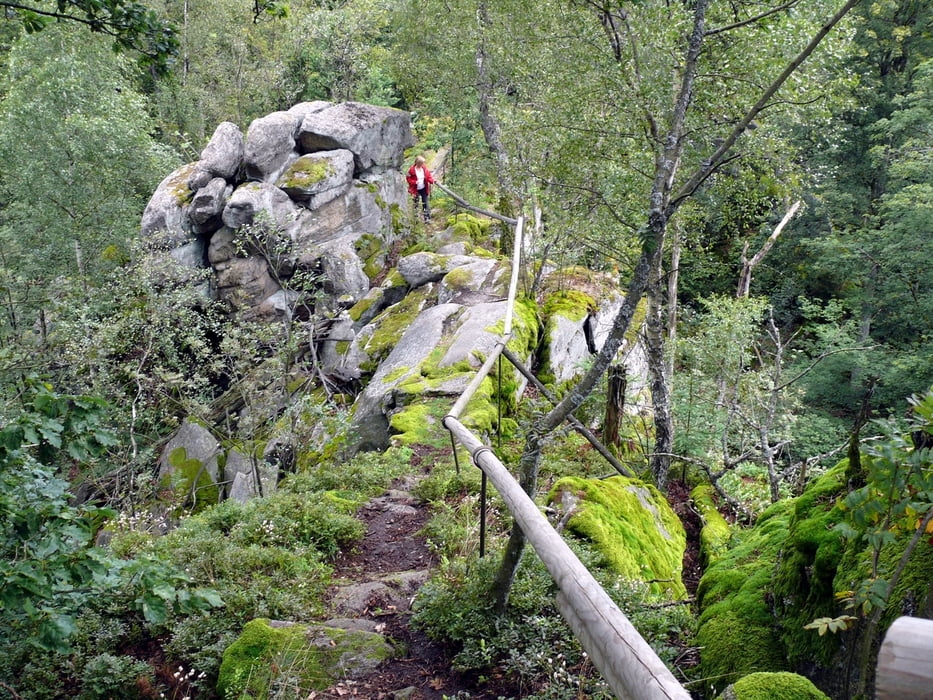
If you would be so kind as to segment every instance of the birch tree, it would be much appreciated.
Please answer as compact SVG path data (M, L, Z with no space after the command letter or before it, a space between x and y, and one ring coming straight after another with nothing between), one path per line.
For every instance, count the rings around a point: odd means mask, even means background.
M636 104L643 109L643 127L647 142L653 144L650 171L650 187L641 208L644 213L637 229L640 248L627 289L625 301L615 318L609 335L589 370L557 406L529 429L520 465L522 485L531 494L535 490L544 439L586 399L613 359L634 316L636 305L660 273L670 222L682 205L725 164L739 156L736 149L754 121L777 102L778 93L859 0L847 0L824 20L808 39L774 76L744 107L732 104L718 127L722 136L706 142L699 133L701 126L717 126L714 114L723 80L717 72L715 43L727 44L721 55L736 58L738 39L728 33L753 29L745 40L760 40L762 30L796 2L754 15L750 7L742 16L712 15L722 25L710 25L712 0L699 0L689 8L664 8L681 39L669 48L676 59L670 67L674 82L665 88L640 82L643 64L640 46L630 43L625 28L632 24L636 8L624 5L588 6L604 30L613 57L630 52L630 72L617 77L643 99ZM513 527L496 581L497 604L503 608L525 541L520 529ZM669 386L657 367L663 367L664 345L656 345L652 350L656 373L652 385L656 425L671 435ZM668 460L658 459L652 462L655 480L662 485L667 481ZM744 44L744 53L752 52L751 45Z

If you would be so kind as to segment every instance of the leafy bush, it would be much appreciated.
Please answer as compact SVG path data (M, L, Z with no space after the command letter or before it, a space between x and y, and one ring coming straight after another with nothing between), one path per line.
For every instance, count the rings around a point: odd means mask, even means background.
M82 678L82 690L77 700L133 700L140 697L141 683L148 683L147 678L152 677L152 669L148 663L126 656L116 656L106 653L93 657L85 666Z
M554 598L556 586L540 560L530 552L522 561L512 588L507 613L498 616L492 609L491 583L498 565L498 557L456 559L446 565L420 590L412 622L434 639L451 644L455 650L453 667L462 671L505 674L519 686L523 698L613 698L557 610ZM597 569L594 563L600 558L585 546L574 543L573 547L583 563L601 579L602 584L666 663L672 663L679 650L673 642L692 633L693 619L685 606L659 608L652 605L657 599L649 594L648 585L624 581Z

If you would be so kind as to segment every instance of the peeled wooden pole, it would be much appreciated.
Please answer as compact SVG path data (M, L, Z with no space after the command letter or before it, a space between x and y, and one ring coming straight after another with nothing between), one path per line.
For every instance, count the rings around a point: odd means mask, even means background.
M662 700L689 700L690 696L617 606L584 566L492 451L451 415L443 420L445 426L468 450L474 462L489 478L560 589L558 600L560 609L591 659L618 698Z
M933 700L933 620L909 617L900 617L895 620L887 631L878 656L876 675L876 700Z

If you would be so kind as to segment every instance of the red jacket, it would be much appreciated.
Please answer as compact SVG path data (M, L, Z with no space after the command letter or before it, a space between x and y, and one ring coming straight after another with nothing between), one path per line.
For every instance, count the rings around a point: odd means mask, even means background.
M409 193L413 196L417 196L417 176L415 172L415 167L413 164L409 169L406 177ZM430 195L431 185L435 183L433 176L427 167L423 165L425 189L427 190L427 194Z

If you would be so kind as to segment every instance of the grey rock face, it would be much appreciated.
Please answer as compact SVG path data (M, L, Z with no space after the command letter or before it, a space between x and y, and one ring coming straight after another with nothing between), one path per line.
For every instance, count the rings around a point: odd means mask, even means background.
M211 139L200 155L200 167L215 177L231 180L236 176L243 160L245 143L243 135L239 127L230 122L222 122L216 129Z
M353 151L358 173L377 166L386 169L400 167L405 149L414 145L409 115L399 110L353 102L348 102L333 106L305 117L299 129L298 139L302 149L306 152L341 148Z
M352 183L353 169L353 154L346 150L334 150L303 155L296 159L285 171L275 184L295 201L305 204L309 209L316 209L345 193Z
M247 131L243 159L246 177L251 180L272 182L279 176L290 161L297 157L295 135L301 120L297 115L287 112L276 112L252 121Z

